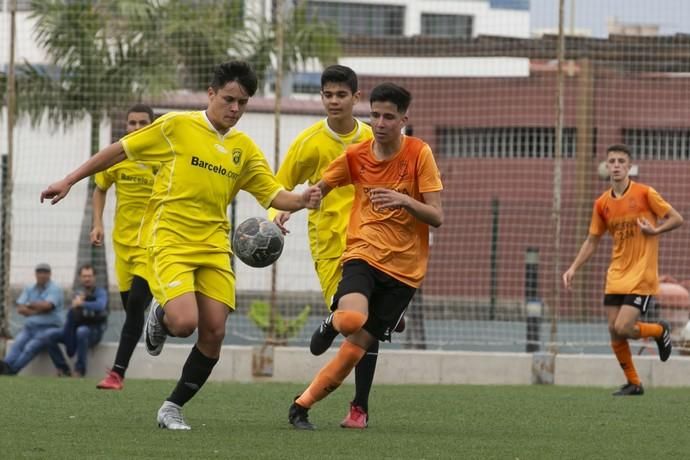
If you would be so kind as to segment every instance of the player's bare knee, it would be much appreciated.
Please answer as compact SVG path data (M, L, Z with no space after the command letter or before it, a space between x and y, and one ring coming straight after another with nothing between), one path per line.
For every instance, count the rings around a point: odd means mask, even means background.
M634 333L634 327L635 326L623 323L619 324L618 323L614 325L614 332L616 336L623 338L629 338L633 337Z
M337 309L334 314L333 323L335 329L345 336L348 336L355 333L361 329L366 322L368 316L358 311L346 310L342 311Z
M225 325L224 322L222 326L215 326L211 327L205 326L199 328L199 340L209 344L213 343L214 344L218 343L219 344L223 342L225 335Z
M191 319L183 318L178 318L174 319L170 317L166 317L166 326L172 335L176 337L188 337L192 335L196 329L197 325L196 322Z

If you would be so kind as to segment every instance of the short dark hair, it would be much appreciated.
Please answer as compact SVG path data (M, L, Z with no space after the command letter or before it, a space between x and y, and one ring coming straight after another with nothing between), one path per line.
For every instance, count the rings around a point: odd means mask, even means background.
M154 113L152 108L148 104L137 103L129 108L127 112L127 116L132 113L146 113L149 115L149 119L152 123L154 120Z
M630 147L624 144L613 144L608 147L606 152L607 154L613 151L626 153L629 158L632 158L632 153Z
M399 113L405 113L409 107L412 97L409 91L402 87L390 82L386 82L375 87L370 94L370 103L377 102L390 102L396 105Z
M358 79L356 73L351 68L340 65L331 65L324 70L321 76L321 88L322 90L327 83L341 83L348 86L353 94L358 91Z
M254 95L258 86L258 82L256 73L248 63L243 61L231 61L220 64L215 68L212 80L210 86L216 92L230 82L236 81L246 90L250 97Z
M85 270L91 270L94 274L95 276L96 272L94 266L89 263L85 263L80 266L79 269L78 273L80 274Z

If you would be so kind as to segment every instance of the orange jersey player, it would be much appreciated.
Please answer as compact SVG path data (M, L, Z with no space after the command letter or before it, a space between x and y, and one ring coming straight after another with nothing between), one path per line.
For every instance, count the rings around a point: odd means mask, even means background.
M627 383L614 393L615 396L642 395L644 391L633 362L628 340L649 337L653 337L658 344L660 361L666 361L671 353L672 347L669 324L665 321L654 323L641 322L640 318L652 304L652 296L658 292L658 235L679 227L683 220L682 216L651 187L631 181L628 175L631 165L631 151L626 145L612 145L607 150L607 167L612 186L595 201L588 237L570 267L563 275L563 281L566 288L570 288L574 275L578 268L588 260L596 249L602 235L608 231L613 239L612 257L607 274L604 300L612 348L627 378Z
M371 116L374 139L351 146L329 165L318 184L324 197L335 187L354 185L355 196L347 231L346 247L343 256L343 275L333 300L333 327L346 337L334 358L323 367L309 386L290 406L288 420L295 428L310 430L315 428L308 418L309 409L339 386L375 341L390 340L390 334L400 320L426 272L428 255L429 226L439 227L443 220L441 197L442 183L430 147L419 139L403 135L401 131L406 123L411 96L407 90L392 83L384 83L373 89L370 96Z

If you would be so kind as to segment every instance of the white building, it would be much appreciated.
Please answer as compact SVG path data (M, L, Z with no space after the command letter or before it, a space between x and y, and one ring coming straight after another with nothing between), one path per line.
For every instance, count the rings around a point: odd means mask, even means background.
M90 156L89 120L85 119L71 127L53 126L46 120L34 127L27 118L20 118L14 129L14 162L12 174L15 182L12 211L12 245L11 284L20 285L33 280L33 267L40 262L49 262L54 268L54 279L67 286L73 279L83 207L87 198L85 181L77 185L67 199L55 207L39 203L39 193L49 183L61 177ZM529 37L528 0L359 0L353 1L307 0L308 8L323 19L334 21L341 33L378 36L442 35L468 39L482 35ZM527 59L487 58L380 58L345 56L339 61L365 75L463 76L506 76L527 75L529 68ZM318 290L306 239L306 220L303 214L290 223L294 230L287 239L284 254L279 262L279 289ZM274 150L274 118L270 102L253 102L238 127L254 138L272 163ZM32 35L33 23L29 18L29 0L17 0L15 62L47 63L46 55L36 44ZM316 102L281 116L280 152L285 152L291 140L303 129L322 117L320 105ZM251 269L238 263L238 289L266 289L269 285L270 270ZM0 0L0 69L6 69L9 60L10 27L7 9L10 0ZM238 200L237 223L252 215L264 215L251 197L243 193ZM246 14L270 14L273 0L246 0ZM311 84L318 91L320 69L315 68L310 72L296 73L294 82ZM4 107L0 113L0 154L7 153L7 114ZM100 135L100 146L110 142L111 126L104 122ZM111 201L106 207L106 222L112 222L113 193L109 193ZM111 272L110 279L114 283L115 277Z

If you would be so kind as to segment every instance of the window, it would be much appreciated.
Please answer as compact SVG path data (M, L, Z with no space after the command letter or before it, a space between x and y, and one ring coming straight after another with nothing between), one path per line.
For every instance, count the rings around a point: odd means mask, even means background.
M422 16L422 24L421 31L422 35L431 36L439 36L465 38L472 38L473 17L468 15L426 14L425 12Z
M307 1L307 12L310 17L316 16L322 21L335 25L341 35L368 36L402 36L404 31L404 14L405 10L403 6L337 2Z
M439 153L446 156L464 158L553 158L555 149L555 129L550 127L491 127L469 128L454 128L442 127L437 129L437 136L440 146ZM574 158L576 151L576 128L563 128L562 152L563 158Z
M20 12L23 11L31 11L31 0L17 0L16 5L17 3L16 11ZM0 11L3 11L3 8L6 8L6 12L10 10L10 1L5 2L5 0L0 0Z
M647 160L685 160L690 159L690 129L683 128L669 129L627 129L623 128L623 142L631 148L634 159Z

